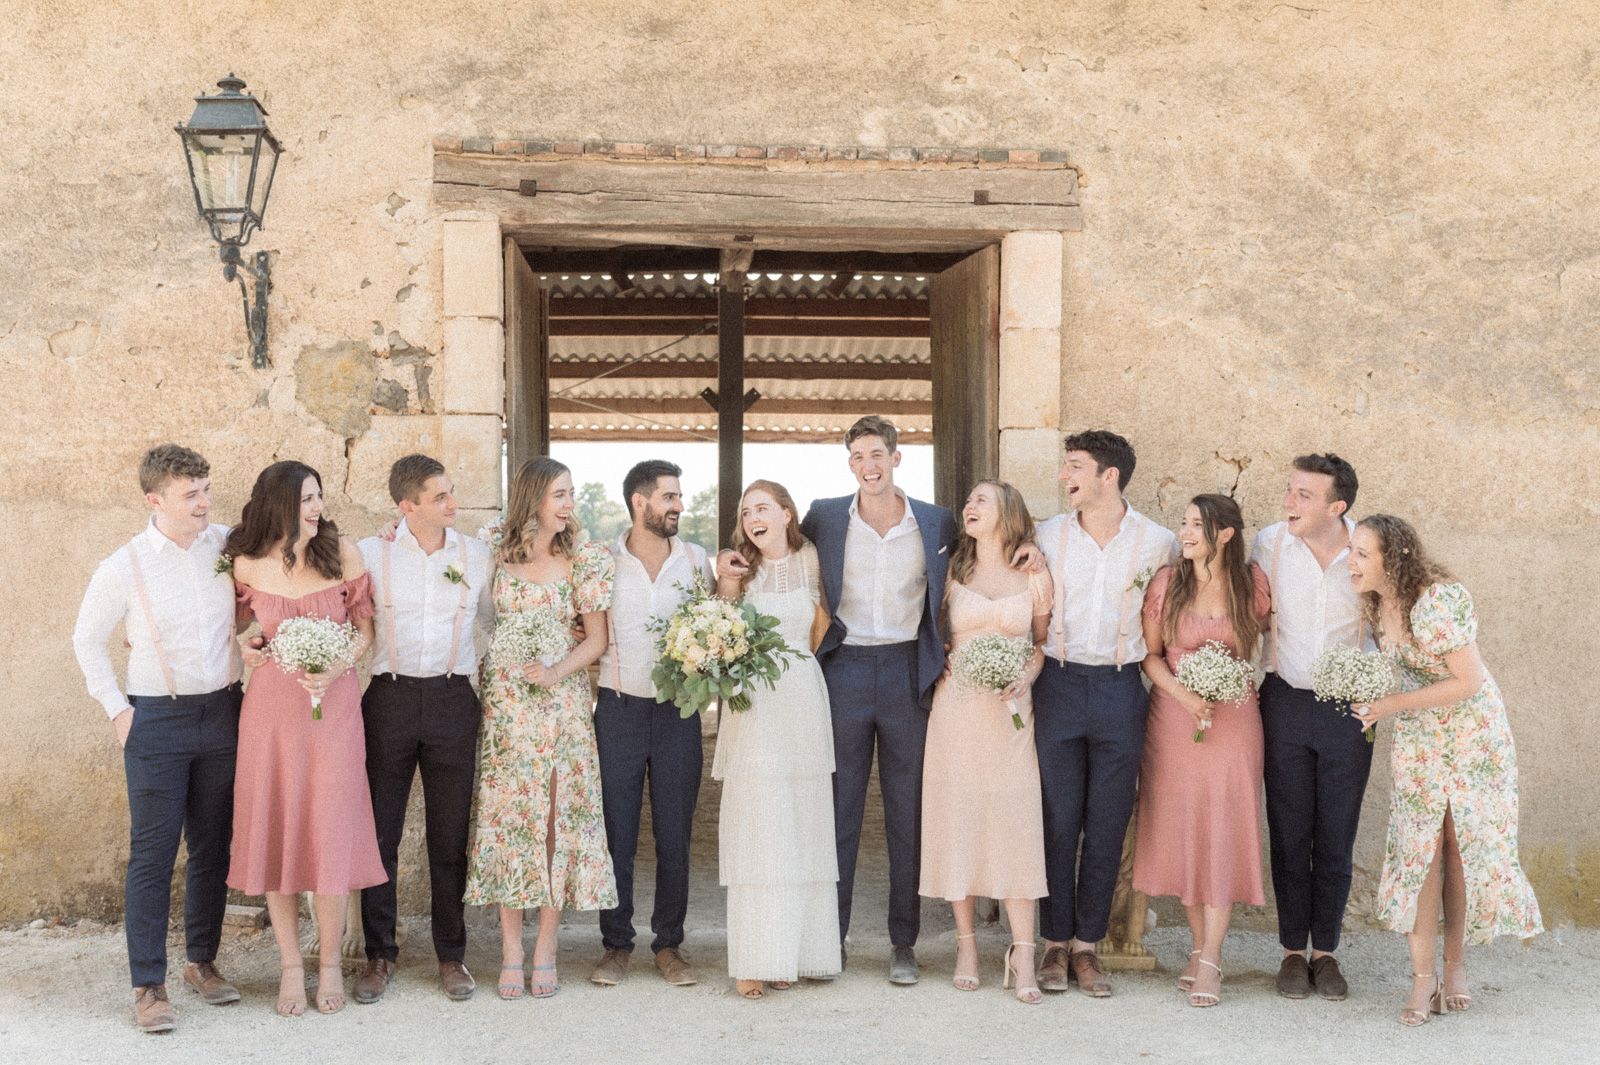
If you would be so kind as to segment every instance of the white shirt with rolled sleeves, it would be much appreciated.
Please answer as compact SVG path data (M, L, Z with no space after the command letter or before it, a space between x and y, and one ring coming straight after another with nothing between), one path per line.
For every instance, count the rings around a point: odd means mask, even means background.
M708 588L715 589L715 572L704 548L672 536L668 556L652 582L643 563L627 549L625 533L609 546L615 561L612 606L608 612L608 645L600 661L598 684L627 695L654 700L658 698L651 675L658 658L655 634L648 629L650 620L668 617L685 599L697 572L705 578Z
M385 567L385 541L376 536L363 539L358 545L367 573L371 575L376 627L372 673L434 678L449 673L470 676L477 670L479 637L493 627L494 611L491 586L493 549L483 541L446 528L444 546L431 554L425 553L403 519L388 546L389 561ZM455 627L463 589L446 575L452 566L461 570L467 585L467 606L458 640ZM455 645L455 659L451 661L451 645Z
M858 496L851 499L844 552L842 586L839 590L838 618L845 630L844 644L854 646L889 645L917 640L928 590L926 553L913 510L903 493L896 490L905 506L903 518L882 537L858 513Z
M1289 533L1285 521L1261 529L1253 541L1250 557L1267 574L1272 590L1273 612L1264 637L1263 662L1266 670L1297 689L1312 689L1311 671L1318 656L1331 645L1356 645L1362 631L1359 602L1352 585L1348 567L1349 547L1343 549L1325 570L1302 539ZM1356 521L1346 517L1346 530L1353 534Z
M102 562L93 574L82 602L73 635L74 652L90 693L113 719L129 706L128 696L200 695L226 688L241 677L241 663L235 636L235 594L231 574L216 571L229 528L212 524L185 550L158 530L152 518L145 530ZM123 624L129 646L126 696L119 683L107 645L118 624ZM148 618L140 598L130 552L135 554L150 612ZM151 629L149 618L153 617L160 643ZM171 670L171 688L165 673Z
M1128 505L1117 533L1103 549L1081 526L1075 510L1046 520L1037 527L1036 541L1045 556L1055 588L1055 597L1044 649L1048 655L1060 661L1086 665L1138 665L1147 654L1141 616L1145 587L1150 576L1177 557L1176 535Z

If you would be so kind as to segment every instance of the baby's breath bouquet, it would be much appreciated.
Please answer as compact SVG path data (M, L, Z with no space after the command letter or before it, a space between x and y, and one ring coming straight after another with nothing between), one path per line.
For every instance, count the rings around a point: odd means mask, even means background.
M1217 640L1210 640L1200 648L1184 657L1179 664L1176 677L1179 684L1210 703L1233 703L1244 698L1250 690L1254 671L1252 664L1234 656L1225 644ZM1194 742L1203 742L1205 732L1210 726L1208 722L1195 731Z
M1380 652L1367 652L1355 647L1336 645L1328 648L1319 655L1312 667L1312 684L1314 693L1320 701L1343 702L1345 706L1368 704L1391 693L1395 687L1393 667L1388 656ZM1369 727L1363 730L1366 741L1370 743L1375 740L1375 730Z
M989 633L974 637L962 645L952 657L952 674L969 688L997 692L1002 691L1020 679L1034 651L1034 645L1026 637L1010 637ZM1021 730L1024 724L1014 702L1007 700L1014 729Z
M284 671L317 674L327 672L340 662L347 664L359 637L356 628L348 622L340 623L323 617L303 616L285 619L279 625L273 637L266 646L267 653ZM313 696L311 702L312 720L322 720L321 697Z
M670 616L652 619L647 625L656 635L660 658L651 676L660 697L678 706L684 719L702 711L717 698L737 713L751 708L750 688L758 681L770 689L798 652L783 640L776 618L758 613L748 602L736 604L710 594L703 577L698 573L684 600Z
M498 615L489 650L489 657L500 666L518 666L539 662L547 668L553 667L564 658L569 648L569 630L566 624L549 609L529 610Z

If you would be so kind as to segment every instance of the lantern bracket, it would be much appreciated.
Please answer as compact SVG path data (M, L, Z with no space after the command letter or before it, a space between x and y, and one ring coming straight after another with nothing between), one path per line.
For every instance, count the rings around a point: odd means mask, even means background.
M267 299L270 288L270 254L264 251L255 253L248 267L243 261L240 245L232 241L221 244L221 255L225 280L239 282L244 318L250 344L252 364L257 370L270 367L267 339ZM251 277L251 286L247 287L243 273Z

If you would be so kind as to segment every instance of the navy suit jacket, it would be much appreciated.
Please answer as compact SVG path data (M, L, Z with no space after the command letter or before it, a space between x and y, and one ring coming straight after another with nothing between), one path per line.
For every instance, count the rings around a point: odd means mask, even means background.
M950 552L958 532L950 509L906 497L915 517L924 550L927 575L927 594L917 635L917 688L923 709L931 708L934 685L944 668L944 648L940 622ZM849 525L849 509L855 495L815 500L801 523L801 531L816 546L831 624L818 649L817 658L823 660L844 643L847 632L837 613L843 580L845 543Z

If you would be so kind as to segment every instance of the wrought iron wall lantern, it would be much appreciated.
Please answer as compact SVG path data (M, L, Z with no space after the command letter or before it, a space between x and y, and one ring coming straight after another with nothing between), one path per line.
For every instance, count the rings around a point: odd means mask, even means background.
M222 91L213 96L199 95L189 124L175 126L183 145L197 210L220 247L225 279L239 282L254 367L263 369L269 365L267 345L267 296L270 289L269 255L258 251L246 267L241 250L262 224L282 147L265 124L266 111L252 95L243 91L246 84L231 73L217 84ZM249 273L254 289L253 298L240 272Z

